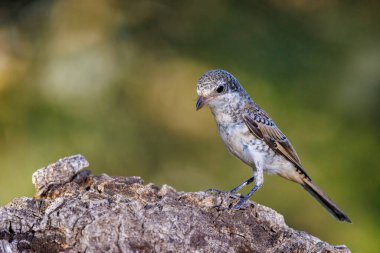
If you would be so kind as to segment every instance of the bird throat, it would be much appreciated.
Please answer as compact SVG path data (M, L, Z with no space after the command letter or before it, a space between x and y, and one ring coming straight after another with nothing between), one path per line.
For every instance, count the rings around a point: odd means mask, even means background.
M214 117L218 125L223 125L240 122L244 119L238 116L241 115L241 112L248 101L246 101L245 97L240 95L239 93L233 93L231 94L226 94L214 99L210 102L209 106Z

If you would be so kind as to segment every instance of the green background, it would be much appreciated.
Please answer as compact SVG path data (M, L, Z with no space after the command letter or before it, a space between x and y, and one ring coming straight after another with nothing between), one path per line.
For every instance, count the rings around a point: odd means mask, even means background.
M250 169L227 153L217 133L214 121L208 109L195 112L196 81L206 70L220 68L228 70L237 77L256 102L266 110L292 142L310 176L352 218L353 224L344 224L333 220L323 208L298 186L276 176L266 176L264 186L251 198L280 212L291 227L308 232L332 244L346 244L354 252L378 252L380 233L380 176L376 146L379 142L380 100L380 3L375 1L310 1L302 0L266 1L145 1L94 1L90 0L24 1L2 1L0 9L0 204L4 205L17 196L34 196L31 176L34 171L62 157L80 153L86 157L94 174L106 173L110 175L140 176L146 181L161 185L166 183L181 191L197 191L213 188L228 190L250 177Z

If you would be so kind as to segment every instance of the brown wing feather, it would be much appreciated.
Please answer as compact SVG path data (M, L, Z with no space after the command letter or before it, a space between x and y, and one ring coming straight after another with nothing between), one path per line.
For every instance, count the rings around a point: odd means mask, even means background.
M309 177L301 165L300 160L296 152L289 141L286 137L278 128L270 118L264 111L255 109L257 110L246 110L246 114L243 114L243 118L247 126L250 130L256 137L261 139L265 141L269 146L273 150L277 153L283 156L288 160L294 164L306 177L310 179Z

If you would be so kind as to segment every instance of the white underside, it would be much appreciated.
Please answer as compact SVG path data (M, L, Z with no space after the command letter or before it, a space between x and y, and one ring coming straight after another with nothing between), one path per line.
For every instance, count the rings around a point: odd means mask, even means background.
M255 170L266 172L266 173L279 175L288 179L295 181L299 181L299 176L294 165L285 158L271 150L267 144L264 141L257 138L250 132L244 122L237 124L232 124L226 128L220 127L219 130L220 135L224 143L232 154L251 167Z

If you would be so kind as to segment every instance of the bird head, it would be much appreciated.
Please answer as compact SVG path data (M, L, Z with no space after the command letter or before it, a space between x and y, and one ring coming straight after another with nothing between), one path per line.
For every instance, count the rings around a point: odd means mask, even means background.
M196 105L196 110L200 109L205 105L209 105L211 106L224 101L228 100L229 96L234 93L239 92L241 87L237 79L233 75L228 72L224 70L210 70L203 74L200 78L197 83L197 89L198 99Z

